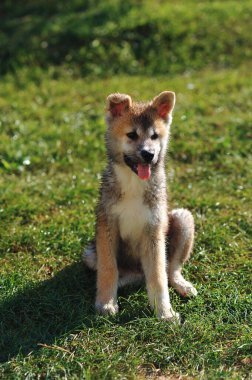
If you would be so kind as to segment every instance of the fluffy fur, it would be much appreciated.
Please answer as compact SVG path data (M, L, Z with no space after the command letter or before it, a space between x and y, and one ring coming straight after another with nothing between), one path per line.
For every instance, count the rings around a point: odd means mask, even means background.
M118 286L122 286L145 279L150 305L155 308L159 317L170 320L179 320L179 315L173 311L169 298L168 283L176 289L182 296L192 296L198 293L191 283L185 280L181 273L183 263L188 260L193 246L194 234L194 221L191 213L185 209L178 209L168 212L166 182L164 162L168 142L173 109L175 104L175 93L168 91L164 91L148 103L133 103L130 95L120 94L111 94L107 100L107 125L106 140L108 164L103 175L97 211L96 230L95 240L86 249L83 256L84 261L88 267L97 271L97 293L95 306L98 312L113 314L118 311L117 298L117 292Z

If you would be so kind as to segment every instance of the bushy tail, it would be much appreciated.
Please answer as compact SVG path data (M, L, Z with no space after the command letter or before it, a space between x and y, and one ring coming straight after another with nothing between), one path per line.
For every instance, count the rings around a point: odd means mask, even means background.
M96 246L95 241L92 241L85 249L82 256L83 261L87 267L93 270L97 270L97 261Z

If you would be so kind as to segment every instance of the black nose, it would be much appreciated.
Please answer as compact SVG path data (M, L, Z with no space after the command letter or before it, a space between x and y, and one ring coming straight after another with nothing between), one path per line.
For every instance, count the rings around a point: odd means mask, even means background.
M150 163L151 163L154 157L154 153L150 152L146 150L142 150L141 153L141 155L145 162L149 164Z

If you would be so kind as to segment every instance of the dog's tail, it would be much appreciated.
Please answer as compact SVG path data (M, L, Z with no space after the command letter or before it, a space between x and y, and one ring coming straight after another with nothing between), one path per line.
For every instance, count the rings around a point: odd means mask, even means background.
M96 247L95 240L91 242L90 242L83 252L82 259L85 264L89 268L93 270L97 270L97 260Z

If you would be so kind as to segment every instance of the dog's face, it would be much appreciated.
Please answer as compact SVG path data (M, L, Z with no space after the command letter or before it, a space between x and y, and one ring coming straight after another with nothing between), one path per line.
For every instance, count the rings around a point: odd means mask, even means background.
M107 118L108 128L106 138L108 154L110 159L119 164L126 165L142 180L147 180L150 178L152 169L163 159L165 154L169 135L169 128L172 119L171 115L175 104L175 94L169 91L165 91L160 94L149 103L145 104L139 103L133 103L129 95L121 94L111 94L107 99Z

